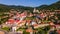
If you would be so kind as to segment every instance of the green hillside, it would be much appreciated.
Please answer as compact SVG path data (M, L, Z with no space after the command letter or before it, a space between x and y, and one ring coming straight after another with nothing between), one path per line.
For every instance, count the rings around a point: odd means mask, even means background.
M34 8L36 7L32 7L21 6L9 5L0 4L0 12L6 12L10 10L10 9L14 9L18 10L16 9L21 10L31 10L32 12L33 8ZM46 9L47 10L48 9L52 10L50 9L60 9L60 1L57 2L50 5L42 5L37 7L36 8L40 10L41 8L41 10Z
M44 10L49 10L54 9L55 10L60 9L60 1L57 2L50 5L42 5L38 7L35 7L40 10L46 9Z

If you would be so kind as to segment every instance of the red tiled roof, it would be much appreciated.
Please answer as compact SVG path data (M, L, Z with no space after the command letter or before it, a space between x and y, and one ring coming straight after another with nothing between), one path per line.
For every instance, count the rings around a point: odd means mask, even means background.
M31 21L32 20L27 20L27 23L30 23Z
M14 20L17 22L19 22L19 20Z
M33 32L33 30L31 29L27 29L26 32Z
M20 19L19 22L16 23L20 24L21 23Z
M21 14L19 15L21 16L25 16L25 14L23 13Z
M57 30L58 34L60 34L60 30Z
M6 34L2 31L0 31L0 34Z
M38 24L33 24L33 26L38 26Z
M10 19L9 18L8 23L13 24L15 21L16 20Z
M56 25L52 22L48 23L51 25Z
M56 27L60 27L60 25L55 25Z
M27 21L25 20L21 21L19 21L18 24L25 23Z

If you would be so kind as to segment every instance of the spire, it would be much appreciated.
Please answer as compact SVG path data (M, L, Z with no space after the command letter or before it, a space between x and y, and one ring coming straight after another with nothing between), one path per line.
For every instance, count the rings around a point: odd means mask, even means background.
M36 12L36 8L34 8L33 12Z
M37 12L38 14L39 12L39 10L35 9L37 8L34 8L33 13Z

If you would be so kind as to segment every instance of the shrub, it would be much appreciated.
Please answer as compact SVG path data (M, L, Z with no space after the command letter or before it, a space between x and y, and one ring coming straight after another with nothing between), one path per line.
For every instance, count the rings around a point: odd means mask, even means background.
M3 28L1 28L3 29L1 30L10 31L10 28L9 27L5 27Z

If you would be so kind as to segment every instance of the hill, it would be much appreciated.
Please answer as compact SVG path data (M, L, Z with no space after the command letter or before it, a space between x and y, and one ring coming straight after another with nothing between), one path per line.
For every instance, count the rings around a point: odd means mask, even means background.
M46 10L50 9L48 10L55 9L53 10L60 9L60 1L57 2L50 5L42 5L38 7L36 7L37 9L41 10L45 9Z
M9 5L8 5L0 4L0 12L7 12L11 9L20 10L32 10L34 8L30 7L21 6Z
M43 5L36 7L31 7L21 6L9 5L0 4L0 12L7 12L11 9L22 10L28 10L33 11L33 8L36 8L40 10L44 10L43 9L47 10L50 9L48 10L55 9L53 10L58 9L60 9L60 1L57 2L50 5Z

